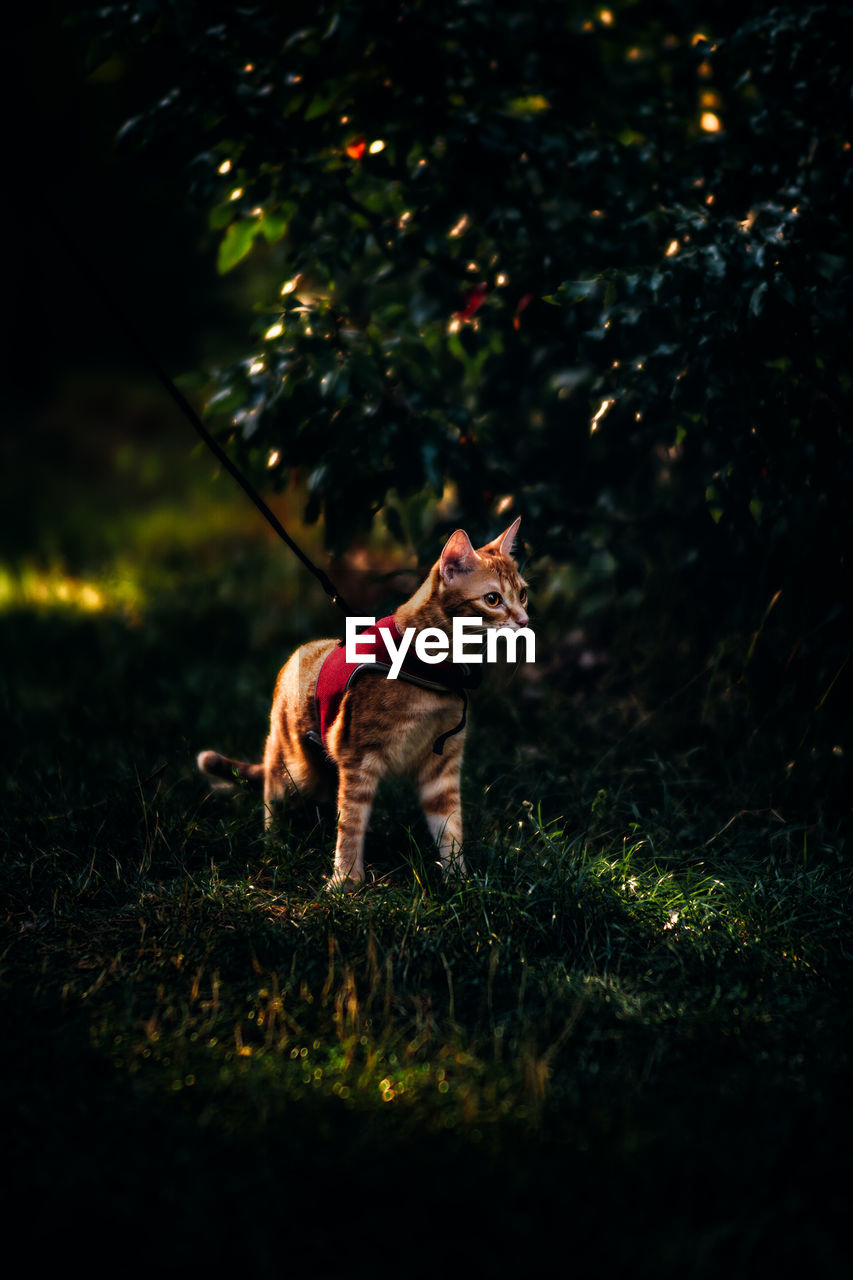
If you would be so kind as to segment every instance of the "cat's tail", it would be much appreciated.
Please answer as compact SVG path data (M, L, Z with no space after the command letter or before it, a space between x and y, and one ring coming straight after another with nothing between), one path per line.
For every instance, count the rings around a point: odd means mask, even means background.
M263 786L265 775L264 764L251 764L235 760L210 750L200 752L197 758L197 764L200 772L210 779L215 788L232 789L242 780L256 786Z

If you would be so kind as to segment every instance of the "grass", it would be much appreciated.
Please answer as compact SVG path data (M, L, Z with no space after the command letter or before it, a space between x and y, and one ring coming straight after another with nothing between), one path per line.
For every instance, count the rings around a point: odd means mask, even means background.
M845 1258L851 1119L849 1080L850 881L842 835L813 812L780 812L766 777L738 770L691 715L708 694L699 681L690 704L646 721L616 680L581 683L574 667L555 664L550 685L506 677L476 701L465 781L471 879L442 883L414 801L403 786L384 793L368 838L371 883L350 898L324 892L334 834L328 816L288 811L275 841L264 843L257 800L211 796L193 771L195 752L209 746L248 756L260 749L274 674L290 646L335 624L221 480L208 498L197 461L164 454L165 500L134 489L132 445L113 464L126 477L120 510L110 511L107 468L92 527L72 471L49 528L9 554L3 581L2 983L11 1223L39 1227L43 1259L80 1257L90 1270L232 1270L265 1277L296 1266L324 1276L375 1274L389 1259L411 1276L447 1269L498 1273L561 1261L641 1275L754 1276L784 1261L834 1276ZM176 538L163 533L178 510Z

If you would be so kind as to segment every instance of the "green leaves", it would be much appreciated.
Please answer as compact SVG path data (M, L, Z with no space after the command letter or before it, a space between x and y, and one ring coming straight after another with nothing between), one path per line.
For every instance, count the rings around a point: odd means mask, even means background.
M263 211L260 221L260 229L261 233L269 244L273 244L282 239L287 231L288 219L281 213Z
M234 9L214 29L192 9L177 44L193 47L190 79L144 114L131 137L167 128L192 151L195 191L218 233L220 273L257 254L244 357L218 375L229 392L222 433L242 427L241 444L273 482L289 467L311 482L311 512L336 550L369 527L389 503L407 504L440 489L456 501L441 516L488 530L503 499L523 512L530 546L572 566L572 608L617 609L639 599L686 627L705 645L719 628L750 627L755 600L788 580L817 629L833 595L812 570L816 545L829 583L846 573L843 547L852 544L853 418L846 338L851 318L849 171L845 54L853 36L849 7L780 7L746 23L726 8L700 41L689 13L672 6L654 21L633 10L582 20L560 0L494 10L477 0L448 15L440 7L404 6L390 24L375 8L325 0L304 14ZM165 16L144 18L154 49L178 37ZM614 567L601 594L603 557ZM263 369L250 374L261 337ZM285 310L283 329L265 338ZM743 576L732 591L730 565Z
M228 227L219 247L217 258L217 269L221 275L228 272L247 256L250 251L255 238L262 231L262 223L258 218L236 221Z
M220 274L227 273L248 256L256 239L260 235L269 244L274 244L283 239L288 229L289 216L281 210L259 208L249 217L230 222L233 212L233 204L219 205L211 213L209 223L214 230L226 226L225 234L220 243L217 256L217 269Z

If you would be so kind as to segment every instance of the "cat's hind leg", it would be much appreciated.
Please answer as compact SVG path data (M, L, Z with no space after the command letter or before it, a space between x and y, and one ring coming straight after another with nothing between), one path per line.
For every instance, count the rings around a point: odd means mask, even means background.
M314 750L307 749L289 736L279 733L271 733L266 746L264 760L264 785L265 829L269 830L273 825L276 807L286 800L292 799L300 801L311 798L323 802L332 798L334 793L333 780L328 766L314 758Z

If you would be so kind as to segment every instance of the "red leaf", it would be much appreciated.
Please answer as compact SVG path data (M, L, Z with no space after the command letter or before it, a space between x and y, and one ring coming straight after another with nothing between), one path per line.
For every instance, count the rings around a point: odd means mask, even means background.
M353 139L347 144L345 149L348 156L355 160L360 160L366 152L366 140L363 135Z
M485 282L477 283L467 296L463 309L455 314L454 318L462 322L470 320L476 313L485 301L488 294L488 288Z
M520 315L534 299L535 295L532 293L525 293L519 300L516 309L513 321L513 326L516 330L520 329Z

